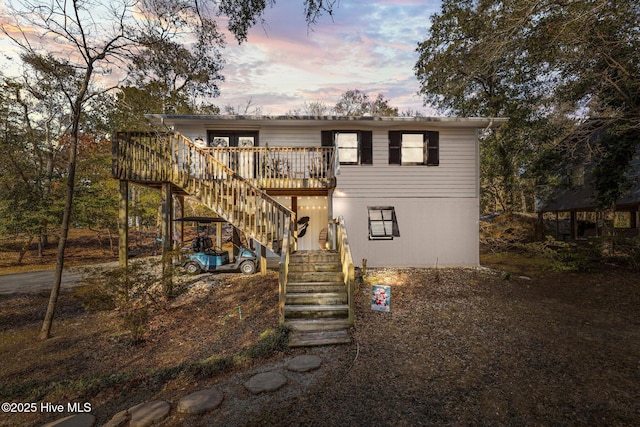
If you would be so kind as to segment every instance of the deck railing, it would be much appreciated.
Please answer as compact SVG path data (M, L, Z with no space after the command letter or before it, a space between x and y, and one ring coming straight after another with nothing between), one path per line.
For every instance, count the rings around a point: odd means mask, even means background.
M189 140L180 134L176 133L155 134L151 133L118 133L113 143L113 177L123 180L153 182L171 182L199 200L223 218L241 230L249 237L254 239L278 255L284 250L288 251L296 245L295 238L292 234L295 222L295 214L269 196L263 191L219 161L206 150L196 146Z
M335 238L336 249L340 256L345 286L347 290L348 298L349 313L348 317L350 325L354 325L354 316L355 304L354 300L355 288L355 270L347 235L346 226L345 226L343 217L339 217L334 220L336 240Z
M324 188L335 187L334 162L334 149L330 147L217 147L215 148L204 148L209 154L244 178L249 180L262 188Z

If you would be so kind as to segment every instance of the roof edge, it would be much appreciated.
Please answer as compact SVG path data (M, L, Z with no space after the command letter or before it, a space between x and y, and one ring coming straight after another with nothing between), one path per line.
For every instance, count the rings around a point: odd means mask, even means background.
M269 122L313 122L317 121L328 122L358 122L369 123L373 122L382 123L430 123L448 125L460 124L471 125L475 124L479 127L496 127L508 122L509 119L504 117L430 117L418 116L414 117L364 116L346 116L326 115L322 116L306 115L293 116L285 115L209 115L187 114L147 114L144 116L157 123L163 124L168 122L173 123L180 121L224 121Z

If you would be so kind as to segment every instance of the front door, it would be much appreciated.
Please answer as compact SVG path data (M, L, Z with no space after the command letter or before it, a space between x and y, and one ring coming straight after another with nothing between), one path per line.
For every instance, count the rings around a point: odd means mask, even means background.
M230 150L230 153L219 153L218 159L224 163L242 177L251 179L255 177L255 152L249 148L258 146L258 132L242 131L208 131L208 147L229 147L238 148L238 150ZM248 150L241 150L246 147Z

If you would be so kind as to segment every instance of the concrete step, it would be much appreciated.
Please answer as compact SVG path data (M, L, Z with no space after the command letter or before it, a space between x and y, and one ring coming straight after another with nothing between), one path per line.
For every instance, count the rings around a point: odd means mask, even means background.
M285 321L285 325L289 327L293 331L327 331L345 329L351 326L350 325L348 319L338 318L333 319L329 318L330 319L292 319Z
M351 342L351 338L349 332L345 329L340 330L328 331L294 331L289 334L289 347L315 346L339 344L347 344Z
M317 293L319 292L289 293L286 294L285 303L287 305L336 305L347 304L348 300L348 296L346 292L325 292Z
M349 308L347 304L343 304L337 305L332 304L328 305L285 305L284 312L285 320L305 318L307 319L328 318L348 318Z
M343 282L289 282L287 285L287 293L313 293L336 292L344 292L346 288Z
M344 283L344 277L342 271L323 271L319 272L289 271L288 276L288 282L298 282L296 283L305 282L340 282Z

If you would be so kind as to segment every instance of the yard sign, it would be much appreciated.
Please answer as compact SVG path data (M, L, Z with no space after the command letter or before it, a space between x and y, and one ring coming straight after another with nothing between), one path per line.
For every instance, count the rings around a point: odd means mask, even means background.
M391 286L376 285L372 285L372 295L371 306L372 310L386 312L390 311Z

